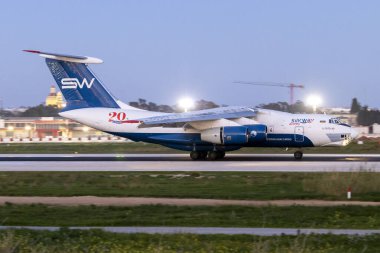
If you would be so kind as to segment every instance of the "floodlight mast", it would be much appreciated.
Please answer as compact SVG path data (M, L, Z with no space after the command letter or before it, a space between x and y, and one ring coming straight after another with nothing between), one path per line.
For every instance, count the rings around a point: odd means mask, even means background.
M297 88L304 88L304 85L302 85L291 83L285 83L267 82L253 82L241 81L237 81L233 83L244 84L252 85L265 86L271 86L278 87L289 88L290 90L290 102L289 100L290 105L293 105L294 103L294 89Z
M181 98L178 102L179 107L183 108L184 110L184 112L188 112L189 109L194 107L194 102L192 98L188 97L183 97L185 98Z

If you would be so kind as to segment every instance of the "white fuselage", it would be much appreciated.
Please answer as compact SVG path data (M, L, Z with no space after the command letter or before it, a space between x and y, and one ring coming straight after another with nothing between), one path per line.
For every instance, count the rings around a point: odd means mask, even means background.
M306 138L311 141L312 146L344 146L357 136L357 132L347 125L334 122L334 117L322 114L294 114L270 110L258 109L258 115L252 119L246 118L242 118L230 120L225 119L205 122L199 125L193 124L198 127L149 127L139 128L140 123L138 120L144 118L162 115L166 115L165 113L145 111L138 109L92 108L85 108L61 112L61 116L71 119L93 128L116 135L120 135L120 133L137 134L194 134L199 133L204 129L213 127L247 125L251 123L259 122L267 126L268 137L266 146L287 146L285 142L290 141L289 136L297 135L300 138Z

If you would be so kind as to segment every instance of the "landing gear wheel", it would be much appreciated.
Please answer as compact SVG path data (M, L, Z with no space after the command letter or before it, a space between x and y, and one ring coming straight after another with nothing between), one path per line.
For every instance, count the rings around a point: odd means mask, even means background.
M223 159L225 156L225 152L223 151L210 151L208 154L208 158L211 160Z
M199 160L201 157L201 153L197 151L192 151L190 154L190 158L193 160Z
M211 160L217 160L219 157L219 152L215 151L210 151L208 154L208 158Z
M200 159L206 159L207 157L207 153L208 155L207 151L203 151L199 152L200 154Z
M294 152L294 158L297 160L301 160L303 157L303 152L301 151L298 151Z
M225 156L225 152L223 151L218 151L218 159L223 159Z

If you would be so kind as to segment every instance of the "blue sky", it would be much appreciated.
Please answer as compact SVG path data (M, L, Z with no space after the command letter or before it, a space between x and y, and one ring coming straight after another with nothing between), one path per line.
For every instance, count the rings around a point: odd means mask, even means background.
M352 98L356 96L361 102L373 107L380 107L379 95L380 83L380 1L319 0L315 1L270 1L239 0L231 1L213 0L131 1L70 0L60 1L12 1L2 1L0 11L0 47L2 51L0 65L0 97L6 107L25 105L35 105L43 101L53 80L42 58L22 53L21 49L33 49L98 57L104 60L103 64L91 67L113 93L125 102L134 101L140 98L163 104L175 104L178 98L185 95L231 105L253 105L276 101L289 101L288 89L235 85L236 80L304 83L306 89L296 92L296 99L302 99L310 93L319 93L324 99L324 104L330 106L349 106Z

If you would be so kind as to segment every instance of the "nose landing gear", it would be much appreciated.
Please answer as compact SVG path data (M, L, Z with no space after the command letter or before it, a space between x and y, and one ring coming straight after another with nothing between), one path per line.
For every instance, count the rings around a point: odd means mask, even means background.
M303 152L301 151L298 151L294 152L294 158L297 160L301 160L303 157Z

